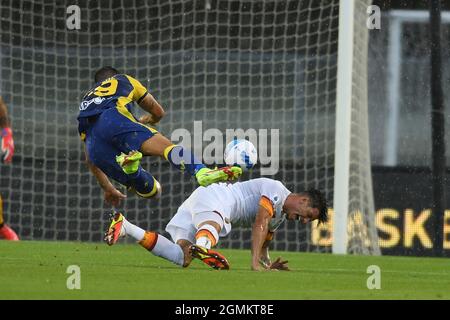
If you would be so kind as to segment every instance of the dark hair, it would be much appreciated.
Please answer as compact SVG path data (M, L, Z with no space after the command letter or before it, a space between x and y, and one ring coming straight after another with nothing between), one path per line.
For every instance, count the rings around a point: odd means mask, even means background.
M116 69L110 66L105 66L96 71L94 78L95 82L95 83L103 81L117 74L119 74L119 71Z
M310 198L311 200L311 204L312 208L316 208L319 210L318 225L320 225L320 223L324 223L328 221L327 211L328 209L327 201L323 193L316 189L309 189L309 190L305 192Z

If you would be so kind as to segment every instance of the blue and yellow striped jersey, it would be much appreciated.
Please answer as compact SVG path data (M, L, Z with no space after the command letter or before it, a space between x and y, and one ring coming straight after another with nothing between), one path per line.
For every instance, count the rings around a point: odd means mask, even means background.
M139 103L148 93L147 89L137 80L130 76L123 74L119 74L98 83L84 95L79 108L79 114L77 118L79 123L78 130L82 140L85 140L86 131L90 124L90 119L95 116L98 116L106 110L116 107L119 113L133 121L135 121L129 109L130 105L135 102Z
M128 75L120 74L107 79L100 83L96 83L95 87L88 91L83 98L79 108L80 112L79 113L78 118L85 118L97 115L110 108L124 108L130 103L136 102L138 103L147 95L148 91L139 81Z

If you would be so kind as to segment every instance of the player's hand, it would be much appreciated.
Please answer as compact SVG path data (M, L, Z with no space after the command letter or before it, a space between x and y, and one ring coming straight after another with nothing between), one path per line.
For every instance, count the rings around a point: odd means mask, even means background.
M283 261L282 262L281 257L278 257L272 264L271 262L269 269L274 270L290 271L290 270L287 264L288 262L287 260Z
M104 191L104 198L107 203L113 206L118 206L122 200L126 199L126 195L122 194L121 192L114 188L115 189L109 189Z
M14 155L14 142L11 128L7 127L3 128L0 132L1 144L1 156L2 162L7 163L11 163L13 155Z
M149 125L153 126L157 124L159 121L160 120L156 121L151 114L147 114L143 116L142 115L139 119L139 122L145 125Z

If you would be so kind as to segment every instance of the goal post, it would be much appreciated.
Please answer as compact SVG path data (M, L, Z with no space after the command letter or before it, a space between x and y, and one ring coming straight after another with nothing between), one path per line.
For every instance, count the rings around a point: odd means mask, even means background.
M347 253L347 234L349 190L351 129L352 101L353 58L354 48L354 19L350 18L354 16L355 4L353 0L340 0L339 13L338 63L337 68L336 128L335 159L334 201L333 232L333 253L340 254Z
M335 163L333 233L333 239L332 252L336 254L356 253L380 255L377 232L375 224L375 211L372 186L369 138L367 90L368 36L368 28L366 24L366 11L371 1L340 0L337 78Z

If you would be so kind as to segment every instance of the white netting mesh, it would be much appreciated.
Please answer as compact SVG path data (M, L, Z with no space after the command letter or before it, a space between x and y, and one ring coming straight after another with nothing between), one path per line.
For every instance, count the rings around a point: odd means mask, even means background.
M78 104L83 92L91 86L93 71L104 65L111 65L139 79L166 109L167 114L158 129L169 138L176 129L185 128L192 134L191 147L198 153L210 142L195 134L194 121L205 130L216 128L225 135L227 129L279 129L279 171L274 177L281 180L293 191L313 187L324 190L329 200L333 196L335 108L339 1L252 1L248 0L174 1L113 0L77 1L81 9L81 30L67 30L66 25L66 9L70 1L49 2L0 0L0 54L1 68L0 91L10 108L16 144L16 154L12 167L1 166L1 192L5 199L7 220L18 232L23 239L44 239L100 241L107 221L108 206L104 205L100 189L84 164L81 144L77 135ZM141 200L130 194L125 207L128 218L145 228L162 232L176 209L195 187L193 179L182 175L160 159L148 159L143 165L162 182L164 193L160 201ZM311 242L311 229L294 223L284 225L276 237L275 250L330 250L330 246L320 247ZM222 247L249 248L250 230L236 230L220 243ZM366 56L363 48L368 35L357 37L362 49L356 53L358 82L366 82ZM358 178L370 185L370 166L365 159L357 158ZM372 202L371 190L358 184L356 202ZM243 179L259 177L259 167L244 175ZM360 1L359 14L365 18L366 1ZM366 108L368 102L361 96L355 105ZM367 118L355 119L356 124L366 126ZM365 144L365 136L361 136L358 145ZM257 144L260 155L264 148Z
M349 196L349 214L348 233L349 235L347 251L352 253L375 254L380 254L377 231L375 224L375 211L373 198L372 179L370 167L371 163L368 129L369 125L368 118L368 110L367 106L368 102L367 82L368 30L366 26L367 16L361 15L371 3L371 0L355 1L354 32L354 46L352 104L352 119L350 159Z

